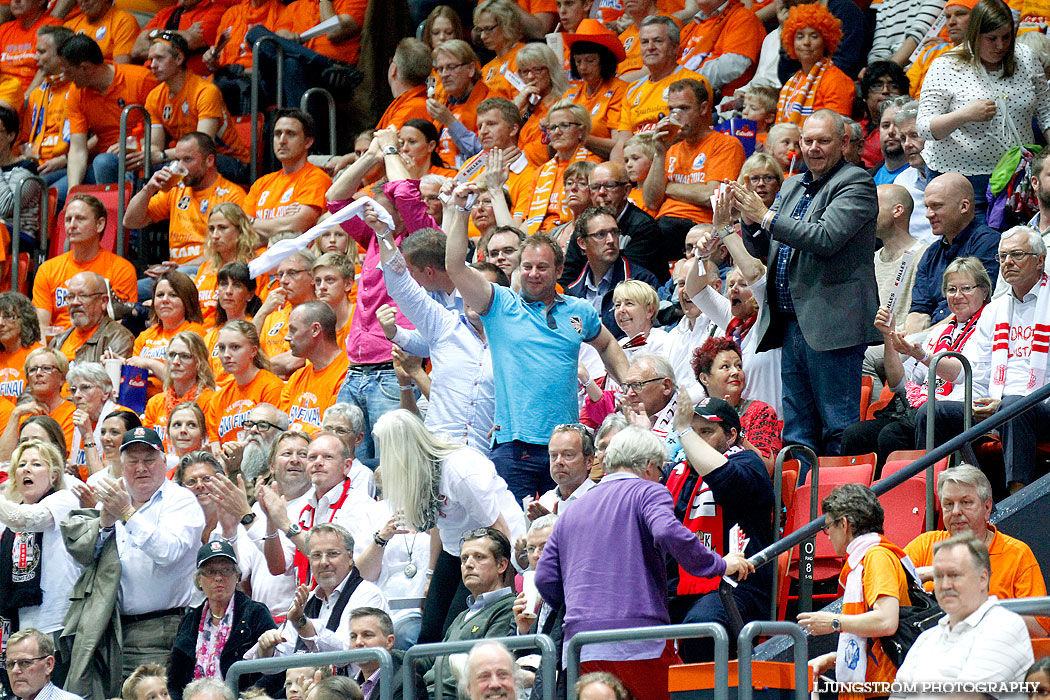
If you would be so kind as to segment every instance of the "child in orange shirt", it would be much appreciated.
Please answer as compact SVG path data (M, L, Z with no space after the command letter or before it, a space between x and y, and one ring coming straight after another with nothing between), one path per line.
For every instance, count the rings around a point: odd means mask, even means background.
M777 102L779 93L777 89L770 86L760 85L753 85L747 89L743 98L742 118L756 122L756 144L765 144L770 126L775 123Z
M642 186L647 176L656 152L654 141L653 132L641 132L630 137L624 146L623 152L627 174L633 185L629 198L634 204L654 217L657 213L645 206L642 190Z

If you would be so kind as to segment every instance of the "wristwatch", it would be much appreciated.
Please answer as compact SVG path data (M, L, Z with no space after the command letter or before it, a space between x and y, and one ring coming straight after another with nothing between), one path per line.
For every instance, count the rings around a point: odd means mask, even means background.
M839 616L834 616L831 621L831 626L833 630L837 632L841 630L841 620Z
M304 614L297 619L293 621L293 625L298 629L303 627L307 624L308 620L307 616Z
M249 512L240 519L240 524L246 527L249 527L253 524L257 517L254 512Z
M381 152L385 155L398 155L400 150L395 146L391 145L383 148Z
M301 527L298 523L293 523L286 529L286 534L288 538L293 538L298 535L303 531Z

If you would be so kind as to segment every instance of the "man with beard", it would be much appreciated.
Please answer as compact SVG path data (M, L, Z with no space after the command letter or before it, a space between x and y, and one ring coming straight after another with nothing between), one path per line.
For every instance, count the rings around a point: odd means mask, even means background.
M103 353L108 349L117 356L126 357L131 356L134 343L134 335L123 326L109 318L106 312L109 296L104 277L94 272L81 272L72 277L68 285L67 306L73 327L52 339L50 345L63 353L69 361L78 363L89 362L101 362Z
M255 481L258 477L269 473L271 450L278 436L289 428L289 416L271 404L259 403L251 410L244 426L246 438L241 441L228 442L223 446L224 458L228 472L240 471L247 482Z
M293 356L305 359L306 365L293 373L284 388L281 399L281 408L286 412L295 429L313 432L321 428L323 414L335 401L334 387L340 386L344 380L349 361L346 351L337 344L335 312L325 303L320 301L310 301L295 307L290 314L285 339Z
M893 182L894 178L908 167L908 162L905 156L900 132L895 121L895 117L899 108L903 103L911 101L908 97L896 97L884 101L880 107L879 136L880 149L883 160L882 165L876 169L873 175L876 185L889 184Z
M910 167L906 168L895 177L893 183L907 189L913 200L913 207L909 227L910 235L925 243L931 243L935 240L930 223L926 216L925 191L928 180L927 168L922 156L925 140L919 137L916 125L918 106L918 100L910 100L899 107L894 118L895 123L900 136L904 153Z

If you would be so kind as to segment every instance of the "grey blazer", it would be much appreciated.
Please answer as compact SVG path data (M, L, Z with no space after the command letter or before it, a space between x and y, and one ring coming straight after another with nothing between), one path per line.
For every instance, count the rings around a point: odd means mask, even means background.
M793 247L788 270L788 282L799 326L808 345L820 352L879 342L880 336L872 324L879 304L874 269L875 234L878 205L874 180L865 170L841 161L822 179L812 183L804 182L804 174L786 179L772 208L779 212L768 232L754 226L745 226L745 241L753 254L768 258L767 283L767 304L774 307L776 262L781 243ZM776 332L778 313L771 307L771 313L760 314L758 319L759 351L777 347L782 343L782 332ZM808 190L813 199L802 217L797 220L791 214Z

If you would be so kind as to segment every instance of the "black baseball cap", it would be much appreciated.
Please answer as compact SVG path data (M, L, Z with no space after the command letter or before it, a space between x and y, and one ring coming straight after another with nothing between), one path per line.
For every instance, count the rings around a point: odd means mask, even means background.
M164 452L164 447L163 442L156 431L150 428L142 427L137 427L124 433L120 449L121 452L125 451L128 447L134 444L145 444L151 446L157 451Z
M225 557L236 563L237 559L233 547L227 542L219 540L215 540L205 544L198 550L197 557L197 568L201 567L204 563L214 558L221 557Z
M736 429L738 434L741 432L741 425L738 413L729 403L722 399L709 397L694 405L694 413L703 419L722 424L720 425L727 433L731 427Z

